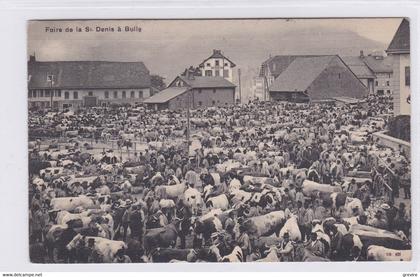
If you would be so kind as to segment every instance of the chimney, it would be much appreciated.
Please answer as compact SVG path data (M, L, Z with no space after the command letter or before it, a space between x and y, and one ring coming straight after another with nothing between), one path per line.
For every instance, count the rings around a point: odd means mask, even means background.
M36 62L36 58L35 53L32 55L30 55L29 60L30 63Z
M364 54L363 50L360 50L360 58L364 58Z
M221 50L213 49L213 54L221 54Z
M192 80L196 79L194 78L194 74L195 73L191 72L191 70L187 68L186 71L186 77L188 80Z

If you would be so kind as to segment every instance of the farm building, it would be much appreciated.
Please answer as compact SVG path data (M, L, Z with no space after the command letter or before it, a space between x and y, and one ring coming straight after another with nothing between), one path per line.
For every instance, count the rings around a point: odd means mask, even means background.
M29 107L37 106L43 108L52 106L59 109L109 105L114 103L119 104L132 104L139 103L150 96L150 74L143 62L120 62L98 61L53 61L45 62L36 60L35 56L31 56L28 62L28 95Z
M282 63L283 66L276 69L278 73L277 77L273 80L269 88L270 98L277 101L284 101L303 102L323 100L342 96L356 98L361 98L367 95L368 91L367 87L363 84L338 55L328 55L324 56L294 56L284 60L290 64Z
M222 77L206 76L197 76L190 75L186 76L179 76L174 79L165 90L162 91L145 100L144 103L149 107L157 110L168 109L175 110L188 108L188 106L193 109L201 107L218 106L223 106L231 104L234 104L235 94L235 85Z

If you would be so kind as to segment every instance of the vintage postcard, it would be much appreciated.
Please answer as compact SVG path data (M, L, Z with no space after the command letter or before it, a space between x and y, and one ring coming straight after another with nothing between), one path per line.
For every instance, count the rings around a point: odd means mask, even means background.
M154 263L195 262L268 262L411 261L411 221L410 92L410 20L406 18L319 18L312 19L126 20L34 20L28 22L27 85L29 178L28 183L29 244L30 260L34 263Z

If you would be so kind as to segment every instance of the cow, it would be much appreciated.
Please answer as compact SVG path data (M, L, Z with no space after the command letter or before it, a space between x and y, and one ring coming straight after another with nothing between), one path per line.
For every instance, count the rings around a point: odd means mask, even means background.
M269 236L275 233L278 235L281 229L286 221L285 215L283 211L275 211L264 215L249 218L245 220L242 224L247 231L250 237L258 238L261 236Z
M319 192L330 193L337 192L341 192L341 188L337 186L333 186L326 184L322 184L307 180L304 180L303 183L303 187L302 191L304 194L304 195L310 197L308 196L315 195L313 194Z
M84 212L79 214L73 214L65 210L58 212L56 218L56 223L59 225L66 225L70 221L78 221L80 226L76 226L79 227L88 227L88 226L92 220L92 219L89 215L88 217L88 212Z
M243 255L242 249L238 246L235 246L231 254L225 256L220 259L220 262L245 262L245 258Z
M377 228L365 225L355 224L350 227L349 233L359 236L362 242L364 247L362 253L364 253L370 245L376 245L397 250L404 250L411 249L411 246L408 241L407 241L398 234L392 232Z
M185 205L191 209L193 215L196 215L200 207L202 207L203 201L201 197L201 194L197 189L189 187L189 188L185 190L184 195L184 201Z
M194 230L198 237L203 237L205 241L209 240L212 234L222 231L223 227L222 223L218 217L214 216L212 217L208 217L203 219L199 218L197 218L193 219L194 223Z
M53 210L62 210L71 211L78 207L82 207L86 209L93 208L95 207L95 204L93 200L87 196L81 195L82 196L74 197L67 197L55 198L51 199L51 200L50 204Z
M210 197L206 202L206 206L210 208L225 210L229 209L229 202L228 197L224 194L222 194L214 197Z
M103 257L103 263L109 263L113 262L115 256L118 251L122 249L127 249L127 245L122 241L117 241L99 237L82 236L81 234L77 234L72 241L68 243L66 247L68 251L75 249L80 245L81 241L85 241L85 245L88 245L89 238L94 240L94 247L97 252Z
M255 261L257 262L278 262L281 260L278 258L277 251L277 247L274 245L264 252L267 254L266 257L265 257L261 259Z
M147 254L151 253L150 251L155 248L160 247L166 248L175 246L178 236L184 236L185 229L183 226L183 220L179 219L175 219L173 222L161 228L147 229L144 238L144 247Z
M412 250L398 250L387 248L382 246L374 245L370 245L367 249L367 260L374 261L411 261L412 257Z
M192 249L184 249L164 248L157 248L151 252L152 261L155 262L161 263L165 263L170 262L174 260L192 262L196 259L197 255L197 254L196 250Z
M295 216L291 216L284 224L284 225L281 229L279 235L281 237L283 237L284 233L289 233L290 237L291 240L296 241L300 241L302 237L301 234L300 230L297 223L297 217Z
M161 199L177 199L182 196L187 187L184 183L180 183L178 184L166 186L165 185L157 186L155 189L156 196Z

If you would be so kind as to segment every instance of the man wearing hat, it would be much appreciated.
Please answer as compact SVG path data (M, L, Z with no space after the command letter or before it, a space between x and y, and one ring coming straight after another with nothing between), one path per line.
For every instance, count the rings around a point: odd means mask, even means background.
M279 246L279 250L278 253L280 255L280 259L281 261L290 262L294 260L294 247L292 242L290 239L289 233L287 232L286 231L283 235L283 239Z
M312 253L317 256L322 256L324 252L324 248L323 243L319 240L318 239L318 235L316 232L312 232L310 236L310 241L307 242L305 248Z

